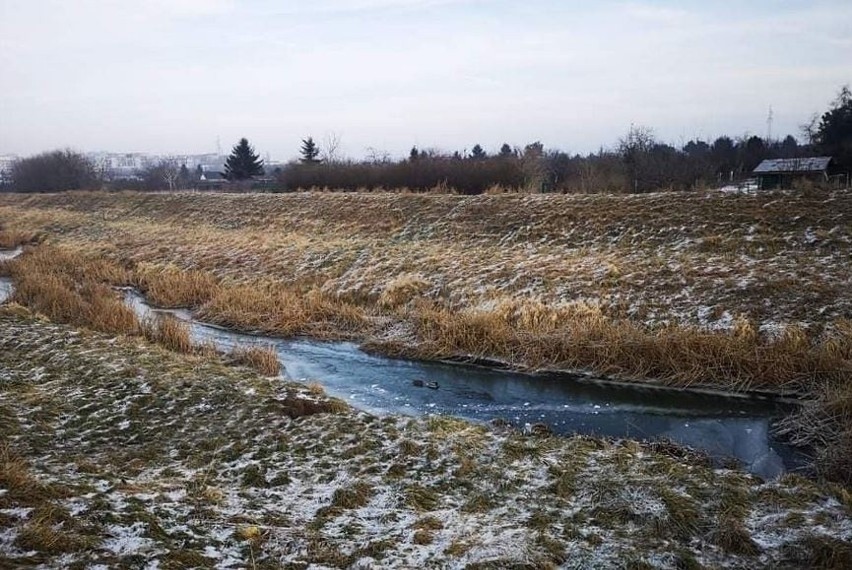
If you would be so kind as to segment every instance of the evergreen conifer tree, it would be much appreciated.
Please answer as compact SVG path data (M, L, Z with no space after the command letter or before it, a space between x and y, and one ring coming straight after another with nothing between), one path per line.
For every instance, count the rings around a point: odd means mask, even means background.
M475 160L481 160L486 158L487 154L484 150L479 144L475 144L471 152L470 157Z
M302 140L302 145L300 151L302 156L300 160L303 164L315 164L320 162L318 158L320 151L316 144L310 136L306 139Z
M246 138L241 138L238 144L234 146L230 155L226 160L224 176L229 180L244 180L264 173L263 166L263 162L255 152Z
M852 167L852 93L848 86L844 86L840 91L830 110L823 114L816 132L816 141L821 152L834 158L835 163L845 168Z

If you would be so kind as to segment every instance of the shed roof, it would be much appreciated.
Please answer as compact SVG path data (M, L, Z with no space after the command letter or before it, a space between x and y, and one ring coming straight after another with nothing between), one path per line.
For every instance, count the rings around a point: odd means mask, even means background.
M823 156L824 157L813 157L782 159L768 159L763 161L755 168L753 172L758 174L763 173L785 173L808 172L822 172L827 170L832 158Z
M200 178L203 181L226 181L225 176L221 172L213 171L203 171Z

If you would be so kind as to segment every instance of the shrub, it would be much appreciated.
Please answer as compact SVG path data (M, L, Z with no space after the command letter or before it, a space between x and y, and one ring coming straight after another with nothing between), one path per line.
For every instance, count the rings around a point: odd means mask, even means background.
M93 164L83 155L67 149L51 151L16 161L12 167L12 187L14 191L27 193L40 192L53 192L73 190L95 189L98 185L98 181Z

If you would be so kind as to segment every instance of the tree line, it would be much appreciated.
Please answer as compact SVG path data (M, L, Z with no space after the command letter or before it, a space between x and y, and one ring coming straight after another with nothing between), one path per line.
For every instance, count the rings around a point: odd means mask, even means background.
M301 142L300 159L266 173L263 162L245 137L234 146L221 175L231 181L250 181L265 174L273 181L269 189L284 191L319 188L355 191L406 188L413 191L441 189L467 194L479 194L494 189L542 192L646 192L660 190L686 190L732 182L746 178L763 159L826 155L834 157L835 166L847 172L852 169L852 92L844 86L828 110L803 127L804 144L791 135L779 140L767 140L758 136L732 137L722 136L710 141L692 140L678 147L657 140L650 128L632 126L614 147L583 155L571 155L536 142L517 147L505 144L492 155L476 143L470 151L449 153L413 147L406 158L395 160L378 152L363 161L343 160L337 157L338 138L327 140L324 150L310 136ZM167 161L141 171L136 181L118 183L105 181L86 157L69 150L58 150L19 160L12 167L11 183L2 189L23 192L39 192L121 186L139 190L173 190L197 187L204 173Z
M347 190L407 189L421 191L444 187L465 194L479 194L494 188L540 192L645 192L665 189L685 190L743 179L764 159L803 157L817 151L811 144L800 144L791 135L780 141L768 141L756 136L736 140L722 136L711 143L698 140L689 142L680 148L656 141L651 130L634 126L615 148L602 150L583 156L545 148L541 142L534 142L519 148L504 144L498 153L489 156L480 145L475 145L470 153L445 153L412 149L408 158L396 161L385 158L361 161L301 161L290 163L276 173L279 188L290 191L314 187Z

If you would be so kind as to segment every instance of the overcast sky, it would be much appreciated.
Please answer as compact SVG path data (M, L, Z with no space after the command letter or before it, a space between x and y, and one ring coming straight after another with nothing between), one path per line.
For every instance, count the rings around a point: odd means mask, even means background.
M217 137L226 151L243 135L261 152L281 161L297 155L300 138L338 133L346 155L361 159L370 147L400 156L413 146L450 150L471 148L477 142L493 152L504 141L516 146L540 139L547 147L583 153L612 145L633 124L652 127L659 139L677 144L694 137L711 139L718 135L766 134L768 108L774 108L773 135L799 134L799 125L829 104L841 85L852 82L852 3L848 1L638 1L630 2L547 0L500 1L470 0L110 0L0 0L0 153L28 154L61 146L90 151L215 152Z

